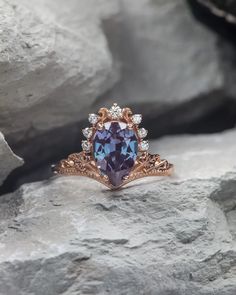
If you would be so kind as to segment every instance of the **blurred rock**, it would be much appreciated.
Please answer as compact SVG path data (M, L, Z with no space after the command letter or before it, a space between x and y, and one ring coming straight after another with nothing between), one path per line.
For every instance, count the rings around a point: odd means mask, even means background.
M18 200L18 205L8 211L6 199L4 205L5 211L10 213L1 222L0 251L0 295L26 294L45 295L62 294L66 295L93 294L100 295L109 294L116 295L127 294L131 295L146 294L164 295L168 294L183 295L234 295L236 291L235 265L236 261L235 241L236 233L234 223L236 212L236 187L235 142L236 130L230 132L209 136L189 136L171 137L152 143L152 149L159 152L174 163L176 167L175 176L168 178L148 178L131 183L127 188L115 192L107 190L101 185L89 179L76 177L61 177L46 181L24 185L15 193L8 196L9 204L15 203L9 200Z
M11 171L20 166L23 164L23 160L13 153L12 151L5 140L3 135L0 131L0 168L0 185L2 184L4 180Z
M232 23L236 23L236 1L234 0L196 0L200 3L205 6L209 8L212 13L220 17L222 17L226 19L228 21Z
M142 112L155 120L154 132L158 135L177 132L181 127L184 133L184 127L194 122L201 124L200 119L207 116L227 103L229 98L225 77L228 73L222 65L222 59L224 47L218 45L224 43L223 39L196 19L186 1L182 0L171 1L153 0L140 0L134 1L122 0L121 18L117 18L117 24L108 20L105 26L112 53L120 63L122 79L111 92L108 98L109 103L115 99L122 104L128 104L134 106L137 111ZM228 50L226 62L231 64L234 59L234 51ZM232 66L229 74L234 75L236 68ZM100 100L99 107L105 102ZM204 126L200 127L204 130Z
M114 69L111 55L107 46L107 42L103 32L100 27L101 20L112 18L117 12L116 2L103 0L96 1L90 0L85 2L72 0L67 1L61 0L20 1L15 0L5 1L0 0L1 50L0 63L0 128L18 150L20 144L24 145L26 150L23 154L35 153L31 143L34 139L60 127L81 121L85 116L85 110L92 105L96 98L112 86L117 77L117 73ZM47 139L39 144L44 146L46 150L51 137L47 135Z
M138 0L134 1L124 0L111 1L107 0L73 0L7 1L0 0L1 45L0 70L0 128L4 133L9 143L20 156L24 157L26 164L23 168L31 170L57 160L70 152L80 150L81 128L85 126L88 112L96 112L100 106L110 106L115 100L122 105L133 107L136 112L142 112L152 138L171 133L202 132L213 132L234 126L236 113L235 84L236 71L233 61L235 51L219 36L196 19L186 1Z

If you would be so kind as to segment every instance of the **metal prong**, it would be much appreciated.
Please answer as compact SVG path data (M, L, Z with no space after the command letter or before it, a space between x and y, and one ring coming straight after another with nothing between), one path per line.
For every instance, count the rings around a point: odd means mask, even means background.
M104 126L103 123L98 123L97 126L98 129L101 130L102 130Z
M132 123L128 123L128 125L127 123L128 129L132 130L134 126Z

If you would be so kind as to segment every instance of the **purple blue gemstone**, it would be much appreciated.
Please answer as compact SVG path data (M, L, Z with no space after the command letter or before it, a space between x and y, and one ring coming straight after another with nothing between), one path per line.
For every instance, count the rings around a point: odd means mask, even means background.
M129 174L133 167L138 153L138 141L136 133L132 130L128 129L126 123L113 121L104 124L104 128L101 130L97 130L94 136L93 141L93 155L98 167L103 175L107 175L111 183L115 188L121 185L125 176Z

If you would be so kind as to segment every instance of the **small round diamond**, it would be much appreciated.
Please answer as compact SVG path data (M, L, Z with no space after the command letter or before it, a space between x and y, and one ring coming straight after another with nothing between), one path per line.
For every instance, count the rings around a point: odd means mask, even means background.
M145 141L141 141L139 145L140 152L141 151L147 151L149 147L149 145L148 141L144 140Z
M98 117L99 119L98 115L94 114L89 114L89 115L88 119L91 124L96 124L98 121Z
M82 131L83 135L87 138L91 138L93 132L92 128L86 127L88 128L83 129Z
M145 128L140 128L138 131L138 136L141 138L145 138L147 136L148 132Z
M117 119L121 118L123 114L123 110L116 104L112 104L114 105L110 108L109 112L109 116L110 115L112 119Z
M83 140L82 143L82 149L86 152L90 152L91 147L91 143L89 141Z
M131 118L131 119L134 124L140 124L142 120L142 115L140 114L134 114Z

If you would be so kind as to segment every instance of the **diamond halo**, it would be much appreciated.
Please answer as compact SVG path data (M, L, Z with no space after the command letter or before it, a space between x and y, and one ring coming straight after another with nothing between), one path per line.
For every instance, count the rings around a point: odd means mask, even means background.
M174 166L166 160L162 160L158 154L152 155L148 153L149 145L148 140L144 139L149 132L144 128L138 126L142 121L142 114L133 114L129 108L122 108L115 103L109 109L105 108L101 108L97 114L89 114L88 119L92 126L84 128L82 132L86 139L82 141L82 152L69 155L67 160L62 160L55 168L56 173L71 175L72 174L88 176L99 181L111 189L116 189L133 180L146 176L160 176L171 175Z
M127 178L134 165L139 153L143 153L147 152L149 145L147 140L143 140L147 135L148 131L144 128L138 128L138 126L142 120L142 114L132 114L129 108L123 109L115 103L108 109L101 109L98 114L89 114L89 121L95 128L94 136L92 129L88 127L82 130L84 135L88 140L82 142L82 147L85 152L91 152L91 155L96 163L101 175L109 179L109 180L113 186L121 185L124 178Z

